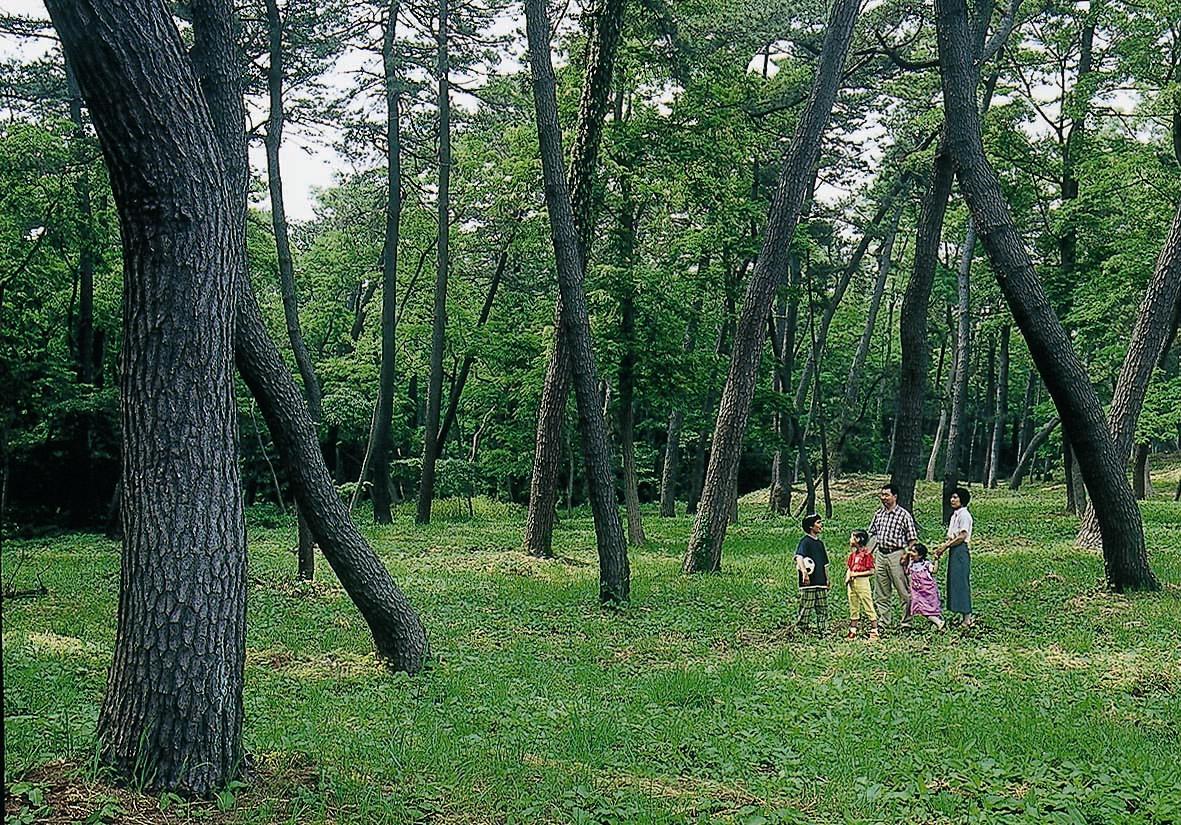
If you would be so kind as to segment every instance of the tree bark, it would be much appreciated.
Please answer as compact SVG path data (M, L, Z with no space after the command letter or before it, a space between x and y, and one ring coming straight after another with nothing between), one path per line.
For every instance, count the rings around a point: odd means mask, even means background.
M439 430L443 376L443 363L446 329L446 301L449 263L450 191L450 168L451 164L448 33L448 0L439 0L437 39L438 57L439 163L437 262L432 331L432 342L426 423L423 436L424 446L416 518L418 524L429 524L434 493L437 461L440 453Z
M801 269L798 255L790 252L788 266L788 295L782 298L784 312L782 318L776 318L771 332L773 345L776 350L776 365L772 390L785 394L789 392L793 382L796 330L798 321ZM794 470L790 457L795 447L796 430L799 424L799 411L792 400L792 410L776 410L774 420L776 447L772 460L769 500L770 512L777 515L786 514L790 511Z
M660 515L664 517L675 517L676 513L675 495L680 456L680 435L683 424L684 415L681 403L674 403L674 408L670 414L666 440L666 445L661 480ZM702 299L698 298L693 305L682 342L681 353L686 356L693 352L701 308ZM703 256L699 271L702 275L708 267L708 256Z
M700 506L687 547L682 568L685 573L718 571L730 504L728 493L734 488L741 449L755 387L765 321L775 292L786 267L790 243L804 197L814 178L822 140L836 95L859 7L857 0L836 0L831 13L811 94L783 163L776 192L768 218L763 245L749 281L736 333L731 363L721 402Z
M390 444L393 412L393 397L396 375L397 269L402 204L400 112L402 85L398 60L396 32L400 0L391 0L383 36L384 89L387 107L386 133L387 145L387 191L385 235L382 256L382 340L378 395L370 464L371 478L370 494L376 524L392 524L392 515L389 485Z
M621 273L620 290L621 339L624 347L618 371L619 397L619 435L622 457L623 486L629 545L643 545L645 537L639 499L634 442L635 418L636 335L635 330L635 291L634 275L638 211L631 187L630 170L625 169L620 185L622 203L616 243Z
M235 355L238 371L256 399L286 469L296 500L318 545L373 634L377 654L391 669L414 674L424 667L429 656L429 644L421 620L348 515L325 464L305 401L268 332L245 272L245 236L248 171L245 138L245 108L241 86L241 72L235 47L233 7L225 0L199 0L192 4L195 41L193 52L226 172L226 186L234 202L235 245L242 251L239 257Z
M1010 343L1011 327L1007 324L1002 327L999 359L999 373L997 378L995 412L991 442L990 458L986 482L989 488L996 488L999 474L1001 446L1008 412L1008 390L1010 359Z
M930 483L935 481L938 457L946 432L952 396L957 385L954 355L948 373L946 388L940 403L940 416L938 420L931 450L928 460L925 480ZM942 380L948 338L954 331L951 324L952 315L949 307L947 308L949 334L941 337L939 360L935 374L937 380Z
M1009 488L1014 491L1018 490L1023 478L1039 448L1058 425L1059 419L1056 415L1033 435L1027 443L1009 480Z
M47 6L78 79L104 153L122 228L124 255L124 327L120 389L124 452L122 472L124 538L114 658L98 722L100 758L122 780L144 779L147 789L205 797L234 778L241 766L245 645L246 537L237 456L237 414L232 373L236 272L244 266L244 244L238 244L234 207L204 99L177 30L164 6L51 0Z
M887 231L880 244L877 257L877 274L871 291L870 300L862 333L850 367L840 421L839 434L833 457L835 470L839 475L842 448L853 423L853 412L857 407L860 397L862 375L869 352L886 284L892 265L892 256L904 203L904 193L900 193Z
M572 151L568 182L571 204L578 234L582 266L588 260L593 229L592 177L596 168L603 126L608 108L616 52L623 25L625 0L596 0L594 7L588 9L587 57L575 144ZM560 462L562 430L571 373L567 341L562 340L563 322L562 300L560 294L555 306L552 343L538 413L534 461L523 546L530 555L548 557L552 555L552 534L555 512L558 467Z
M448 435L455 421L459 402L475 361L475 355L469 351L465 356L450 393L447 409L440 426L437 441L440 451L445 444ZM513 234L509 235L499 256L476 326L477 330L482 329L488 321L495 299L507 265Z
M1106 577L1115 590L1159 588L1148 565L1140 514L1125 475L1124 466L1108 433L1101 406L1088 376L1047 299L1020 235L1016 229L997 179L984 154L976 103L972 49L964 0L937 0L938 43L949 141L960 184L1004 296L1056 406L1092 496L1104 505L1096 510L1102 535Z
M967 387L970 375L971 322L970 313L970 270L976 242L975 228L969 224L961 251L957 277L957 304L955 312L957 323L954 370L956 381L952 390L942 484L942 519L945 524L949 522L951 514L949 497L959 482L960 458L964 447L960 442L965 424L965 409L967 401Z
M321 389L310 354L303 339L299 316L293 261L290 245L280 162L280 150L284 125L283 92L284 88L283 31L277 0L266 0L266 12L269 52L268 82L269 106L265 143L273 233L275 238L281 297L288 336L304 388L310 414L316 423L322 419ZM299 514L297 504L298 577L307 580L314 578L314 545L305 521Z
M629 599L630 577L627 552L615 496L611 455L604 417L597 401L598 379L591 339L578 232L564 171L554 76L550 53L549 26L544 0L525 0L526 22L543 177L562 302L562 331L568 344L593 516L599 554L600 600L611 604Z
M1133 486L1133 493L1138 500L1144 500L1151 497L1152 486L1149 463L1150 448L1148 443L1140 443L1135 446L1134 457Z
M1181 203L1175 213L1170 233L1157 259L1153 275L1146 288L1128 349L1118 377L1107 422L1116 454L1126 461L1134 439L1136 426L1153 372L1163 357L1181 307ZM1097 546L1099 539L1098 523L1093 512L1088 510L1079 533L1078 543L1084 546Z

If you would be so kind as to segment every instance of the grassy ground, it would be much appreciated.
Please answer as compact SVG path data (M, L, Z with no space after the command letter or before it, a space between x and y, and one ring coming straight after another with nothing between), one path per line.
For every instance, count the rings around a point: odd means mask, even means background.
M648 544L632 551L633 603L619 614L598 609L592 524L584 514L560 523L557 561L534 561L517 552L523 514L489 503L469 522L458 503L443 502L431 527L418 530L405 510L390 529L367 531L392 571L425 616L436 658L431 671L411 679L377 668L363 623L324 564L314 584L295 582L290 525L252 512L245 736L257 768L253 781L203 805L151 799L106 787L93 768L94 726L112 648L118 564L117 545L85 534L9 544L4 561L6 581L19 554L27 556L21 579L43 569L49 596L5 603L6 781L21 780L8 804L9 822L53 815L62 821L402 822L977 822L1181 822L1181 505L1170 501L1179 470L1158 475L1158 498L1143 505L1152 565L1166 586L1161 593L1123 597L1103 592L1100 558L1072 547L1075 519L1062 515L1060 486L976 494L973 581L981 622L976 628L939 634L927 627L871 644L838 640L848 614L839 591L833 595L833 636L819 641L790 630L797 595L786 561L800 533L793 520L769 519L753 498L728 536L721 575L686 578L678 570L690 522L647 515ZM825 536L835 548L872 513L877 480L853 479L843 485ZM939 538L934 488L919 489L924 537Z

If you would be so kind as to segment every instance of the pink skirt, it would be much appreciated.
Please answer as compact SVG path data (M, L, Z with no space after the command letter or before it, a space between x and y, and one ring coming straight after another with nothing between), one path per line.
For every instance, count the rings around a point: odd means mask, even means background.
M937 585L929 569L919 569L911 571L909 584L910 588L910 611L912 615L921 615L927 617L939 617L941 613L941 603Z

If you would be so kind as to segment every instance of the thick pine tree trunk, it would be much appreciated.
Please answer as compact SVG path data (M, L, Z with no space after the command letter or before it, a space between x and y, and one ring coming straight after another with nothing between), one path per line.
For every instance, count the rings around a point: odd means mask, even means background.
M434 493L437 463L440 451L439 430L442 396L443 364L446 336L446 302L449 264L451 134L450 124L448 33L448 0L439 0L438 23L436 34L438 54L439 164L437 257L428 399L421 476L416 515L417 524L429 524Z
M238 467L237 415L232 374L236 273L244 267L244 244L239 243L234 201L223 181L221 157L198 82L175 25L163 5L113 5L52 0L47 5L86 100L107 162L122 229L124 254L124 326L120 391L124 451L122 473L124 539L114 657L99 717L99 757L122 780L144 779L147 788L205 797L232 780L241 768L245 645L246 540Z
M1054 400L1088 487L1102 506L1096 509L1100 524L1107 581L1115 590L1159 588L1148 565L1140 514L1125 475L1124 464L1108 432L1103 411L1086 372L1047 299L1022 240L1015 227L997 179L984 154L976 105L972 49L964 0L937 0L938 43L949 141L958 178L1001 289L1043 379Z
M401 154L400 111L402 91L402 80L399 74L396 31L400 0L391 0L383 34L384 89L387 107L386 131L387 147L387 190L385 234L382 255L382 339L378 394L371 442L370 475L374 521L379 524L392 524L389 475L394 393L396 373L397 272L402 204L401 185Z
M610 446L598 395L598 379L590 333L579 238L564 171L554 76L550 53L549 25L544 0L525 0L527 34L545 192L562 300L562 331L570 350L570 360L599 555L600 600L611 604L629 599L630 577L626 546L615 495Z
M592 177L596 168L603 126L608 108L616 52L623 26L625 0L598 0L583 12L588 22L586 63L576 137L571 156L568 183L572 208L578 233L582 267L589 260L593 223ZM554 337L545 376L536 432L534 461L523 546L529 554L544 557L552 556L552 537L563 424L571 377L568 344L562 340L563 324L563 308L560 294L554 309Z
M682 569L686 573L718 571L730 507L729 495L735 487L738 464L756 383L765 321L775 292L787 264L789 248L806 191L810 190L820 152L820 143L828 123L860 5L856 0L836 0L831 12L810 97L784 161L768 220L762 248L748 284L736 332L730 367L720 405L700 507L685 553Z
M916 232L913 269L904 294L900 315L900 334L901 356L897 411L894 421L889 464L892 482L897 486L899 504L913 513L915 481L918 477L923 438L922 425L927 390L928 354L927 325L930 296L937 264L943 224L953 181L953 172L945 138L941 138L934 155L933 168L921 205Z

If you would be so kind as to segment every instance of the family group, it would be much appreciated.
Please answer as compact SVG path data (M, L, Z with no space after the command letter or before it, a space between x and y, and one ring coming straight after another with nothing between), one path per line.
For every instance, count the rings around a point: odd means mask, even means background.
M879 630L892 624L894 594L899 597L902 607L901 628L909 627L913 617L924 617L941 630L946 626L936 577L939 561L947 553L947 611L961 616L964 627L974 624L971 599L969 550L974 522L968 508L970 492L959 486L948 496L952 513L945 541L931 550L918 541L917 525L911 513L897 503L897 488L892 483L884 485L879 491L880 508L875 512L867 529L851 531L844 580L850 610L850 624L846 639L856 638L862 626L867 623L869 640L879 639ZM813 626L817 633L826 634L828 625L827 600L830 584L827 549L820 537L825 525L820 515L812 514L802 520L803 535L793 556L800 590L800 603L796 626L804 631Z

